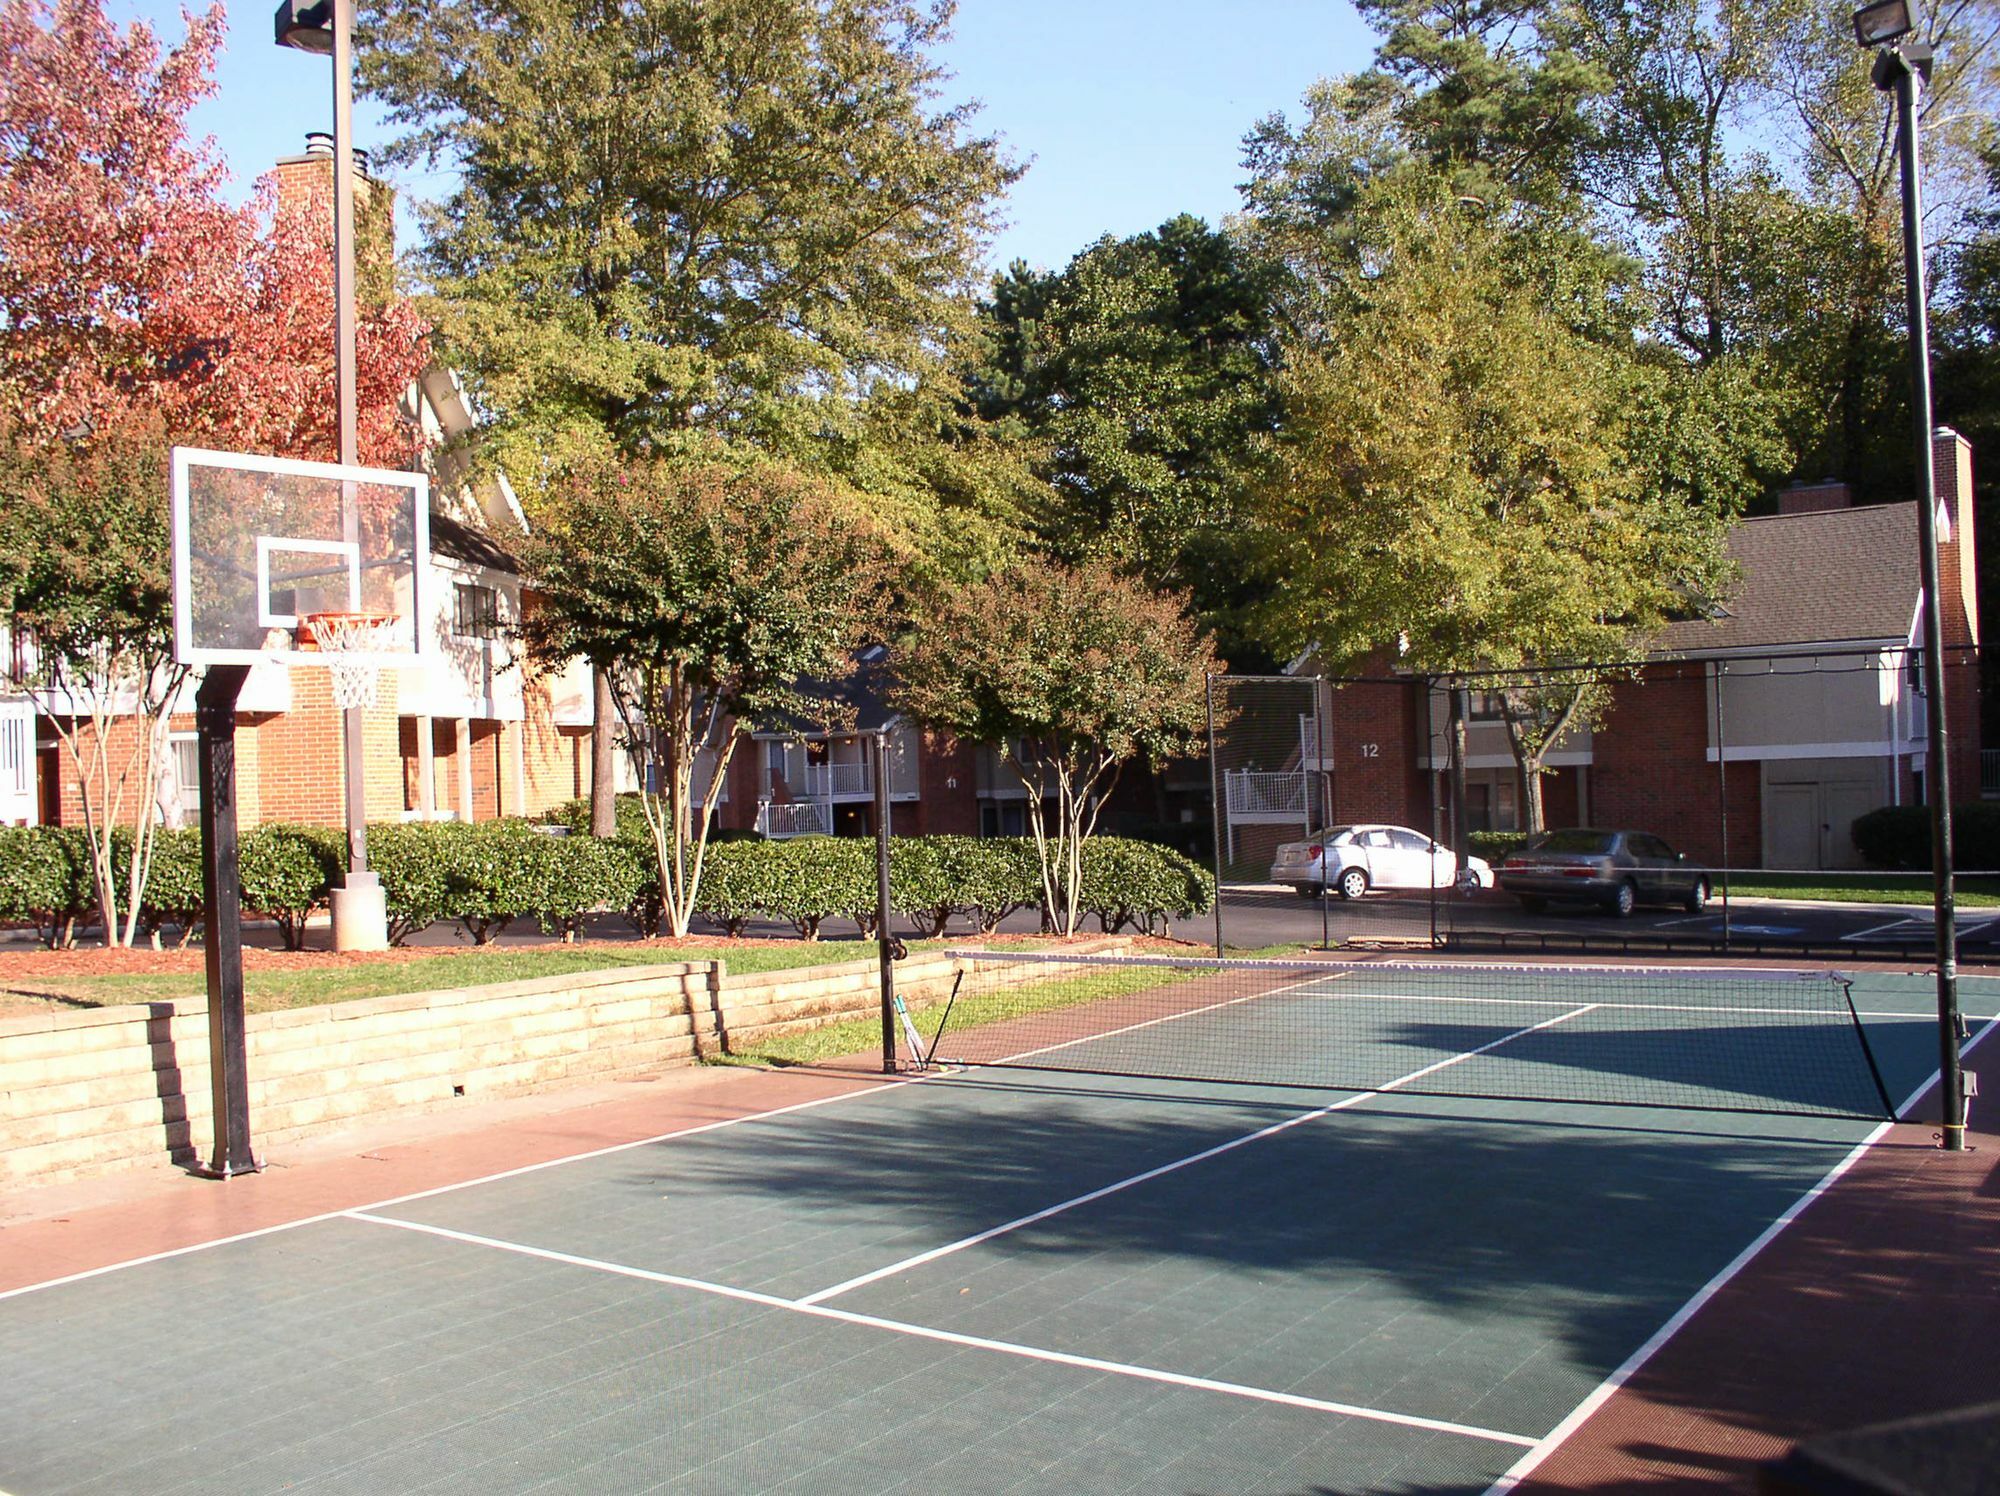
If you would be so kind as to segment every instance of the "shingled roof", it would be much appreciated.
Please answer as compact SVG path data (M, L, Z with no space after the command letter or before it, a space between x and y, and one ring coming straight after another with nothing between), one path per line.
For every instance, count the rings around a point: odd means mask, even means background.
M1723 600L1717 616L1673 623L1653 643L1657 654L1672 655L1803 645L1907 640L1918 602L1916 505L1902 503L1762 517L1743 521L1732 530L1727 547L1740 570L1736 590Z

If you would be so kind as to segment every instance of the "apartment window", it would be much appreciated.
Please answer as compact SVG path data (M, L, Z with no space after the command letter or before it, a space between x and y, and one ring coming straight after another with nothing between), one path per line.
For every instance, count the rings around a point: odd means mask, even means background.
M480 584L457 583L454 592L453 632L459 637L488 639L498 637L500 630L499 600L496 588Z

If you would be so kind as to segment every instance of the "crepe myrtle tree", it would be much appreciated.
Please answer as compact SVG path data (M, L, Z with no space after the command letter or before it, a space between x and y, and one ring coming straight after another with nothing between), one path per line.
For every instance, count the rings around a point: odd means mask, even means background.
M1185 594L1152 592L1100 562L1073 568L1041 560L1023 560L976 586L931 590L913 604L914 625L897 657L898 704L911 718L969 741L990 744L1027 792L1049 919L1064 936L1076 933L1082 877L1081 852L1123 765L1137 756L1156 761L1194 749L1205 726L1206 676L1219 667L1209 640L1188 620Z
M857 498L830 482L772 462L730 462L711 458L608 460L579 465L557 481L543 526L521 548L524 582L537 598L520 625L530 657L545 669L583 658L609 683L624 749L631 757L658 866L663 913L671 935L686 935L694 911L715 807L736 747L752 729L771 720L828 715L824 707L801 696L798 681L836 677L851 669L852 652L877 631L882 555Z

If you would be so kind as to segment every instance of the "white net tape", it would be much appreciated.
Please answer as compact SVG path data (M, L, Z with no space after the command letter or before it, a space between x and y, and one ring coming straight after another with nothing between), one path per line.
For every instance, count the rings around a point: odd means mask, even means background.
M319 651L327 656L334 699L339 708L375 706L381 666L374 656L392 649L399 620L395 614L322 614L306 619L306 628Z

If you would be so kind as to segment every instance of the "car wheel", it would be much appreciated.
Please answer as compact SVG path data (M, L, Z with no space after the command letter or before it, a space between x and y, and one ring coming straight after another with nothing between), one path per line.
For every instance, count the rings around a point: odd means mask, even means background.
M1549 901L1541 896L1520 896L1520 903L1523 911L1531 915L1538 915L1547 911Z
M1296 893L1302 898L1309 901L1319 899L1324 893L1324 885L1314 885L1301 884L1294 885Z
M1481 881L1477 872L1469 868L1461 871L1457 880L1457 887L1462 894L1469 895L1477 894L1481 887Z
M1705 908L1710 896L1710 889L1706 878L1697 878L1688 893L1684 902L1685 910L1691 914L1700 914Z
M1618 885L1606 907L1609 914L1618 919L1627 918L1633 913L1637 903L1636 889L1629 880Z
M1367 892L1369 884L1366 872L1360 868L1347 868L1340 873L1337 886L1340 896L1347 900L1355 900L1360 898Z

